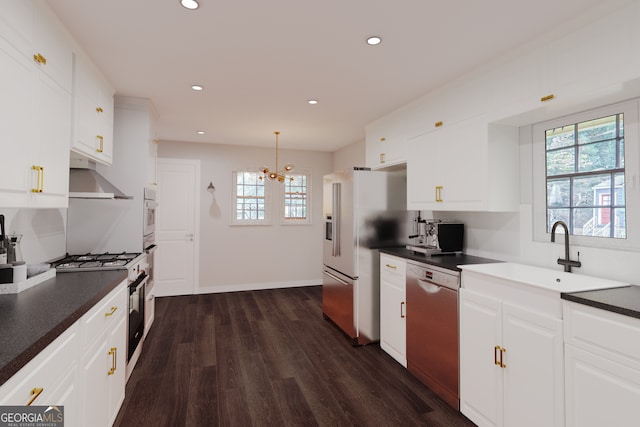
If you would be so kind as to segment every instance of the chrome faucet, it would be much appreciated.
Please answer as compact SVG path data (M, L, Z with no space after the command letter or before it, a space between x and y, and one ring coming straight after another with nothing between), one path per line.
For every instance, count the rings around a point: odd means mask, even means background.
M569 235L568 226L562 221L557 221L552 225L551 236L551 242L555 242L555 237L556 229L558 225L562 226L564 229L564 236L565 258L558 258L557 263L564 266L564 272L571 272L571 267L581 267L581 261L575 261L570 259L569 248Z

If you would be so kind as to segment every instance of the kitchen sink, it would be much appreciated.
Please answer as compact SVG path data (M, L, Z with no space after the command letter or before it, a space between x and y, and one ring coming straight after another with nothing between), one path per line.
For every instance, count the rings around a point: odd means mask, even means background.
M515 282L530 286L562 293L576 292L581 291L629 286L629 283L622 282L591 276L564 272L546 268L516 263L506 262L504 263L499 263L475 265L463 265L459 266L463 271L462 277L464 283L464 272L468 271L490 276Z

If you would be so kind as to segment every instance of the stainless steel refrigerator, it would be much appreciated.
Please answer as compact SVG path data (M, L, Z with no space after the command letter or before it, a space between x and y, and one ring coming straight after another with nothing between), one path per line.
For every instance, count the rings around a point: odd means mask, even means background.
M406 245L412 226L410 214L406 209L406 171L383 172L360 168L340 171L324 176L323 209L324 225L323 248L323 316L334 323L351 338L353 345L365 344L379 340L379 247Z

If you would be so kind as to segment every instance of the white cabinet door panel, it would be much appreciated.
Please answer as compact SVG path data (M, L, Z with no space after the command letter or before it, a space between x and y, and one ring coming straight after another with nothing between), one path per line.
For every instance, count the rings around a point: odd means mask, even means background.
M502 305L500 301L463 289L459 289L460 305L460 411L479 426L503 426L503 372L499 365L494 363L497 359L497 351L495 347L501 343L502 329Z
M564 376L562 320L546 316L508 304L503 304L503 330L504 362L506 366L504 370L504 425L525 427L552 426L562 427L564 423Z
M640 371L632 369L621 364L609 360L571 345L566 345L565 350L567 376L566 415L567 427L629 426L640 419Z

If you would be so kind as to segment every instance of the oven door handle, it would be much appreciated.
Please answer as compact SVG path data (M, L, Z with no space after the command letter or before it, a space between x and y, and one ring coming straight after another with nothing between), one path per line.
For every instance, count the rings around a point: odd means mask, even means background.
M129 283L128 287L135 290L141 286L142 285L146 285L149 279L149 276L145 273L140 275L133 281L134 282Z

